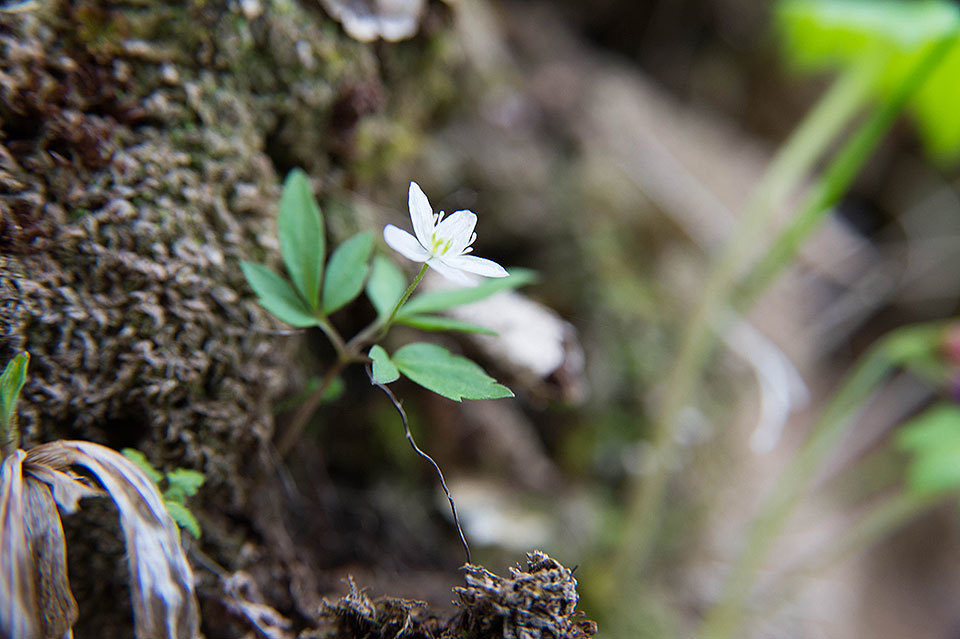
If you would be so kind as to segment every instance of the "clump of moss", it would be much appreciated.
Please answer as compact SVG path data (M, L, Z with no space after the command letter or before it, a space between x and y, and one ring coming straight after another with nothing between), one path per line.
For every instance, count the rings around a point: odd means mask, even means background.
M372 599L349 578L348 583L349 592L335 601L324 601L319 610L315 628L301 633L300 639L351 639L356 637L391 639L402 635L411 639L488 639L496 637L511 639L587 639L597 633L596 623L585 618L577 608L579 599L572 571L539 550L527 554L526 568L511 568L509 578L500 577L481 566L469 564L464 567L467 586L453 588L460 612L447 621L440 620L423 602L387 597Z

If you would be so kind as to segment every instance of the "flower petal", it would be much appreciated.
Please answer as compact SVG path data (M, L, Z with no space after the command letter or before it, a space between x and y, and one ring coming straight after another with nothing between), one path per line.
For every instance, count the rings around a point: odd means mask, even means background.
M411 181L408 196L408 206L415 234L421 245L427 247L431 247L434 227L434 214L427 197L416 182Z
M385 225L383 233L384 240L390 247L405 257L413 261L424 262L430 257L429 253L413 235L393 225Z
M443 242L450 241L450 246L445 255L460 255L470 243L477 220L477 215L468 210L461 210L453 213L441 221L434 230L435 237Z
M470 255L455 255L457 256L444 257L443 262L447 265L453 268L488 277L506 277L510 275L504 268L497 263L491 260Z
M432 258L427 261L427 264L445 278L455 283L465 286L475 286L479 283L473 278L462 271L449 265L437 258Z

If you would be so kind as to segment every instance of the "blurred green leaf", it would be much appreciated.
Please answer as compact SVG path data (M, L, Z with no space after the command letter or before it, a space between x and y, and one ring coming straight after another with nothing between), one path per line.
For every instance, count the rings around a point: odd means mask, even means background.
M945 328L941 325L920 325L903 328L890 336L884 346L884 354L890 361L935 384L946 384L951 373L943 358L941 351Z
M811 67L851 61L883 45L904 49L913 48L949 35L958 23L958 10L954 4L941 0L786 0L780 2L777 13L778 25L784 38L788 53L795 62Z
M403 294L407 286L406 279L401 271L392 261L381 255L376 255L373 260L372 269L366 287L366 293L381 318L388 315Z
M284 184L279 207L277 226L282 255L291 279L310 309L317 309L319 305L320 284L325 256L325 242L322 215L314 197L306 174L301 169L294 169L288 175Z
M201 529L198 521L191 511L181 503L174 501L165 499L164 503L167 511L180 528L184 529L191 533L196 539L200 539L201 535Z
M921 325L912 327L907 327L890 335L885 343L884 352L889 359L902 365L917 359L925 359L934 354L938 354L942 343L944 332L943 326L931 326Z
M375 382L382 384L386 384L395 381L399 378L399 372L387 353L380 345L373 345L369 351L369 355L372 360L372 372Z
M960 407L953 404L941 404L928 410L901 427L895 440L899 448L911 454L912 458L907 468L907 482L910 489L921 496L960 489Z
M167 483L167 487L164 493L164 497L169 500L184 503L187 497L194 496L205 481L205 476L200 472L188 469L180 468L171 471L166 474Z
M21 352L7 363L0 377L0 435L12 426L12 421L16 413L16 405L21 391L26 379L26 374L29 362L29 353Z
M341 244L333 253L327 265L323 288L322 305L324 313L332 313L347 304L359 295L363 288L369 269L368 263L373 246L374 234L368 231L356 234Z
M261 305L282 321L297 327L317 326L318 320L313 315L311 310L286 280L263 265L244 261L241 265L242 270L250 286L258 296Z
M162 473L155 469L143 453L137 449L129 448L123 448L120 453L135 464L157 485L163 478Z
M782 0L778 6L777 23L788 57L799 69L812 70L845 68L861 64L868 59L879 59L884 67L873 88L878 98L884 99L904 84L923 58L945 38L955 42L913 97L908 107L917 123L920 135L928 152L937 160L954 159L960 152L960 119L954 116L960 109L960 90L957 80L960 75L960 6L946 0Z
M498 383L478 365L465 357L454 355L441 346L427 343L415 343L404 346L395 352L392 359L401 373L416 383L436 393L458 402L463 398L470 399L494 399L514 396L511 390Z
M398 318L437 312L478 301L486 298L500 291L512 289L528 284L536 280L536 272L526 269L512 268L508 277L486 279L474 287L465 287L448 289L420 294L409 300L401 309L398 314Z
M429 315L415 315L411 316L401 316L396 321L397 324L401 324L429 331L456 331L477 334L496 336L497 332L482 326L460 321L449 317Z

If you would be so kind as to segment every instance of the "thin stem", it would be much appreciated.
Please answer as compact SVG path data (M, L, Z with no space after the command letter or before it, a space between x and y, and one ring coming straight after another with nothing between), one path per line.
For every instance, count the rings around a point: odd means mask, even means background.
M344 357L346 355L347 345L339 333L326 317L320 317L318 320L318 326L324 333L331 342L340 358Z
M915 355L915 351L904 346L919 343L934 343L945 327L944 321L903 328L890 333L870 349L847 379L814 426L809 439L775 483L772 494L768 497L748 532L742 552L733 565L721 592L719 600L707 613L698 636L702 639L720 639L730 637L738 627L757 572L763 564L806 488L853 423L853 419L887 375Z
M956 43L953 37L938 42L922 57L891 99L884 102L856 132L840 151L801 207L800 211L736 292L734 303L739 308L745 307L761 293L781 271L793 261L801 246L846 191L871 153L913 96Z
M843 530L839 537L830 539L824 546L813 551L797 563L797 568L779 577L778 582L763 591L772 592L759 607L765 616L769 616L787 602L806 581L857 552L867 549L878 543L920 515L941 503L947 495L941 493L929 495L916 495L909 493L901 493L882 503L860 520Z
M385 335L400 309L409 298L423 278L428 268L428 264L424 263L414 280L394 306L387 318L382 322L378 319L364 329L350 340L347 344L347 349L359 349L368 344L377 341Z
M441 469L435 461L416 444L409 426L406 414L397 398L387 386L376 381L369 366L367 366L366 371L370 381L384 392L388 397L401 417L406 438L416 453L429 462L433 467L439 478L441 486L448 500L455 525L464 550L467 564L471 564L471 553L459 520L454 501L444 479ZM408 290L412 291L413 286Z
M380 330L381 334L387 331L395 318L400 309L407 301L419 284L425 275L428 269L427 263L424 263L413 281L395 305L391 312L383 323Z
M678 353L668 374L661 403L652 428L651 447L654 463L650 473L638 477L631 488L626 523L609 574L616 575L615 581L622 581L623 571L635 570L645 562L660 528L662 504L676 442L672 435L677 419L698 379L710 349L713 323L734 285L737 276L751 256L744 248L756 245L758 236L775 214L777 203L800 182L837 134L846 126L866 99L873 71L858 69L842 75L780 150L768 169L750 201L735 234L708 273L703 291L682 334Z
M329 386L354 359L341 357L327 370L316 389L311 394L298 408L276 445L277 454L284 459L301 435L303 430L316 410L320 405Z
M360 354L363 348L384 335L395 318L399 310L409 298L424 277L428 266L424 263L417 275L397 302L383 323L376 321L346 342L324 316L318 319L318 325L330 340L338 354L337 360L324 375L319 385L297 410L277 444L276 449L281 458L286 456L298 439L309 420L322 402L326 390L333 381L349 364L368 361L366 357Z
M815 110L773 163L746 212L736 234L709 274L703 293L687 325L675 363L668 376L664 396L652 433L653 466L651 474L639 477L628 507L627 523L616 560L624 570L634 569L646 560L660 526L664 495L669 475L670 460L678 444L672 435L677 419L697 382L714 341L712 331L715 321L724 305L730 302L741 308L754 299L794 257L800 246L823 218L829 208L847 189L866 159L908 101L952 46L952 38L947 38L933 46L917 64L894 96L862 125L836 156L792 224L782 233L737 295L731 295L739 272L749 259L749 252L743 248L754 245L757 235L773 218L775 211L773 198L785 195L802 179L814 160L863 103L882 66L877 58L850 72ZM837 108L837 114L831 118L828 108Z
M922 495L905 492L892 497L875 508L863 518L844 530L838 538L831 539L827 546L810 555L796 574L810 575L815 574L844 559L853 553L869 547L882 540L921 514L943 502L950 495L942 493Z

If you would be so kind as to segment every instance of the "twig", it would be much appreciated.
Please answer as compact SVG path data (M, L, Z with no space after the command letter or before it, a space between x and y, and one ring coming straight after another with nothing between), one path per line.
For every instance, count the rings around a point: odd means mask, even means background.
M467 564L471 564L471 553L459 520L454 501L446 485L441 469L435 461L417 445L410 430L406 413L398 399L387 386L376 381L373 376L370 366L368 364L365 368L371 383L381 389L390 399L401 418L406 437L416 453L429 462L435 470L439 478L443 490L449 502L454 522L464 549Z

